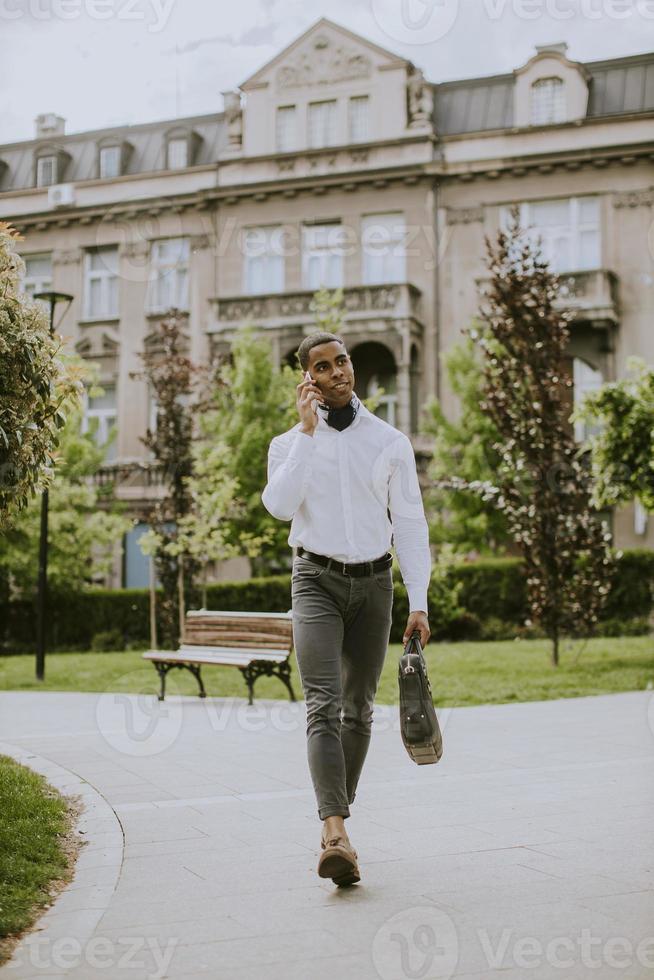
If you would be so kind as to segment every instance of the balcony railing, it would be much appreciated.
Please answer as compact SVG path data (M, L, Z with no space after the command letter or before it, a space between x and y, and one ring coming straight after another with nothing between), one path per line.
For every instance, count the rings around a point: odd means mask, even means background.
M618 288L618 277L610 270L598 269L559 273L559 296L555 303L557 309L573 312L572 323L589 323L598 327L616 326L619 321ZM490 283L490 276L476 277L477 288L482 295Z
M574 315L573 322L597 322L603 325L611 324L616 325L619 321L618 288L618 278L612 271L600 269L559 274L560 290L557 306L562 309L570 310Z
M312 321L311 307L315 291L306 290L296 292L216 298L212 301L215 313L215 321L209 328L210 333L233 330L243 324L250 323L266 328L303 325ZM420 301L420 290L408 283L399 283L349 287L345 288L343 303L348 321L361 321L381 318L403 318L421 320Z

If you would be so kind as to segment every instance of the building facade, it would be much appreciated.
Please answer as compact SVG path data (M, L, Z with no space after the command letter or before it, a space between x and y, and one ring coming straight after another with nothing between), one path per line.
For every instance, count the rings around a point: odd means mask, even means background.
M51 113L37 117L34 140L0 146L1 214L21 231L27 293L54 287L75 297L59 329L83 356L99 363L105 395L88 401L87 417L98 419L98 439L117 429L106 458L116 468L145 458L142 437L154 410L145 384L136 378L142 352L154 342L154 325L172 305L184 312L190 357L201 364L227 350L240 325L252 323L270 339L276 363L288 362L312 324L311 298L319 286L343 287L347 316L344 333L354 362L360 396L385 389L378 412L413 438L418 453L427 449L418 433L421 407L435 395L451 415L458 407L444 375L441 354L455 344L478 310L484 277L484 236L494 234L516 204L564 281L565 304L574 311L569 352L577 399L598 384L624 375L629 354L654 362L652 311L654 295L654 53L584 64L570 60L564 45L541 46L527 63L504 75L443 83L428 80L412 63L323 18L236 90L223 93L224 111L163 122L66 135L64 119ZM615 539L622 546L654 546L654 530L640 509L625 508L614 515ZM140 515L158 489L137 473L119 482L118 492ZM122 583L140 584L144 574L135 530L126 543Z

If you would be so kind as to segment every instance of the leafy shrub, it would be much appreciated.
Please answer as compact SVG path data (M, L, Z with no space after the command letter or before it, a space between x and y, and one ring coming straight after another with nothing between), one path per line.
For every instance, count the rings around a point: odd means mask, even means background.
M124 650L125 646L124 638L120 630L114 629L99 632L93 635L91 642L91 650L95 652L118 651Z
M526 625L527 612L521 561L517 559L494 559L437 568L430 584L428 598L433 640L490 639L543 636L537 627ZM121 637L121 644L113 649L137 649L149 646L149 598L147 590L112 590L95 589L80 593L50 594L47 621L47 649L89 650L95 635L113 631ZM631 631L647 633L647 619L653 607L654 551L624 551L619 560L606 611L606 620L600 623L598 633L605 635L632 635ZM213 584L207 588L207 606L211 609L286 612L291 608L290 574L283 574L262 578ZM36 622L34 603L25 601L8 602L0 595L0 642L2 651L34 650ZM401 642L408 613L407 592L401 582L394 580L394 603L390 642Z

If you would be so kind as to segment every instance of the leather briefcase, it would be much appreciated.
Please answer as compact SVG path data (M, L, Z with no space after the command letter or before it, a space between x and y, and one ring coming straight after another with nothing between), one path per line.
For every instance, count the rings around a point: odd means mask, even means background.
M419 765L436 763L440 760L443 750L442 735L433 702L426 664L422 650L419 631L415 630L412 634L399 661L398 670L400 709L400 726L403 743L410 757Z

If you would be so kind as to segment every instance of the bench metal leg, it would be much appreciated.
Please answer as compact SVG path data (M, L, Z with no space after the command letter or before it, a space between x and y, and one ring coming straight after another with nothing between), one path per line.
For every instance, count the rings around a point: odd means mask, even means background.
M160 679L160 692L158 696L158 701L163 701L165 697L166 676L170 665L158 662L153 662Z
M184 668L190 671L197 680L199 688L199 698L206 698L206 693L203 682L199 665L182 663L161 662L153 661L154 665L160 678L160 692L158 696L158 700L163 701L165 698L166 676L169 671L174 668Z
M292 687L291 680L291 667L290 663L286 662L279 665L279 677L289 691L290 701L294 702L297 700Z
M196 678L199 688L199 698L206 698L206 693L202 679L201 674L201 669L199 665L189 664L185 665Z
M245 679L248 689L248 703L253 705L253 700L254 684L258 677L263 675L270 676L277 676L284 684L289 692L291 701L297 701L292 687L290 678L291 672L291 668L288 662L277 664L264 661L254 661L246 667L239 668Z

